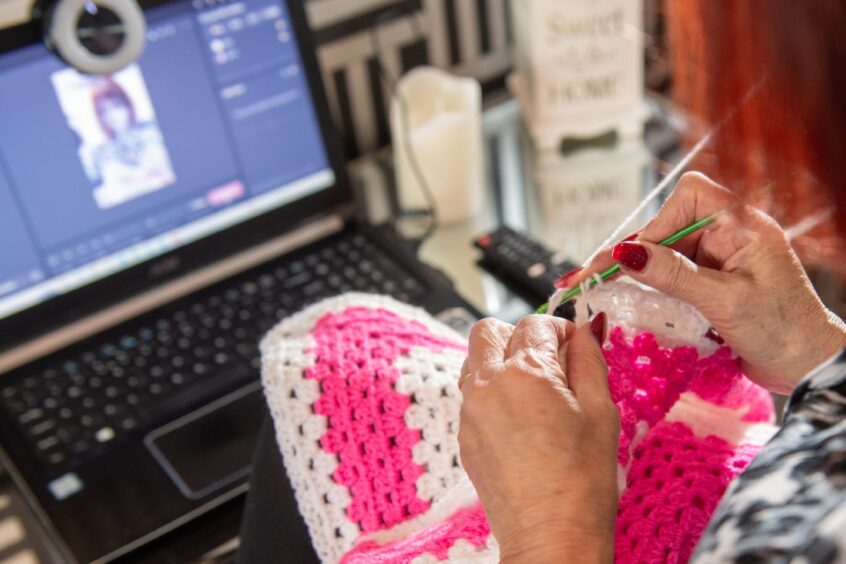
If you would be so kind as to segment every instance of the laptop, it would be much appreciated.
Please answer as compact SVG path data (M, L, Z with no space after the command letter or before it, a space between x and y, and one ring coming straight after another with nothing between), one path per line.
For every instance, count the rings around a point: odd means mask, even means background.
M420 264L398 238L355 221L352 195L329 112L301 0L158 0L146 3L147 45L141 59L109 77L84 75L68 67L43 46L38 21L0 31L0 305L0 440L2 461L67 561L107 562L174 535L243 498L265 410L260 388L258 340L279 320L322 298L348 291L386 293L462 324L476 314L441 275Z

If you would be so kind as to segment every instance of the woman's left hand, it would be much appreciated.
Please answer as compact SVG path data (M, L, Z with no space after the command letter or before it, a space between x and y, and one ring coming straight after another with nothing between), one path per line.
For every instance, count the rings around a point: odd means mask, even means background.
M605 316L600 313L594 323L576 330L574 324L548 316L528 316L515 327L489 318L475 325L470 337L468 357L464 367L463 400L459 438L462 463L476 489L500 548L502 562L560 562L572 557L581 562L611 562L613 558L614 527L617 503L616 460L620 416L610 397L607 382L607 368L599 346L606 333Z

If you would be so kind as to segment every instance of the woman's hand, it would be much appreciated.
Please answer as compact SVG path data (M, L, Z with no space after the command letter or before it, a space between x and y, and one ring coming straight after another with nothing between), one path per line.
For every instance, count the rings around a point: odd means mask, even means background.
M606 367L599 343L606 336L605 315L600 313L592 324L575 331L574 324L548 316L528 316L515 327L489 318L475 325L469 340L469 354L463 370L463 400L459 440L462 462L476 489L501 549L501 562L561 562L574 557L580 562L613 561L614 526L617 506L616 459L620 417L609 395Z
M846 332L843 321L827 310L815 292L784 232L773 219L760 211L742 204L736 195L700 174L690 173L684 175L658 214L639 234L638 241L621 243L600 255L582 271L568 280L567 285L574 285L618 260L625 273L636 280L692 304L700 310L723 338L742 358L744 372L757 383L774 392L789 394L800 379L846 344ZM725 209L712 225L685 238L669 248L646 242L659 241L695 221Z

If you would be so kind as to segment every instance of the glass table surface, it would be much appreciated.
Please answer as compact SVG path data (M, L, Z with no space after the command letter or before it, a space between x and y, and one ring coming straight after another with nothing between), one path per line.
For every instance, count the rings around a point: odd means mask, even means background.
M542 151L535 147L522 121L520 105L513 99L505 98L488 106L483 114L483 141L486 184L483 202L477 211L464 220L438 225L420 247L418 255L422 261L441 270L453 281L458 292L484 314L512 322L531 312L540 304L527 302L476 263L482 253L473 247L474 239L503 225L527 234L571 263L580 264L612 233L650 190L654 188L680 158L679 144L666 103L652 98L647 101L651 117L641 138L620 140L611 148L588 148L564 155L557 151ZM364 218L376 224L395 220L397 215L397 191L390 152L386 150L353 163L351 167L354 183L362 201ZM645 209L640 217L632 223L632 231L654 214L661 201L657 201ZM414 221L398 220L396 226L403 235L414 229Z

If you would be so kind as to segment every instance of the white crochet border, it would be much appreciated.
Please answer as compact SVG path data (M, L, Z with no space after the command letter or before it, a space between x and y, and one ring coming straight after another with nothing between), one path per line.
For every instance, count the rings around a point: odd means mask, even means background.
M286 470L293 486L299 509L309 529L313 544L323 563L336 562L357 542L361 532L358 526L348 520L344 511L351 500L346 487L337 485L330 477L337 465L336 458L320 449L318 441L326 430L326 418L312 413L311 406L319 396L319 384L304 377L305 370L316 361L308 352L315 344L310 334L318 320L328 313L340 313L351 307L384 308L407 320L420 322L433 334L460 344L466 340L450 328L435 320L424 310L403 304L389 297L364 294L347 294L323 301L281 322L269 332L261 342L263 385ZM417 481L418 495L423 499L439 500L466 475L453 461L460 461L457 439L461 395L455 385L465 355L461 351L447 350L439 354L424 348L413 348L408 355L398 359L395 365L402 373L395 386L399 392L414 396L415 402L405 414L406 426L421 430L421 441L413 448L413 458L416 463L426 466L427 470ZM316 470L308 468L312 462Z
M628 337L644 331L652 332L660 344L665 347L692 345L698 349L700 356L709 356L718 349L719 345L705 336L712 326L704 316L692 305L640 284L626 276L615 281L600 283L575 301L576 323L579 327L589 321L590 313L605 312L608 317L609 327L621 326Z
M303 310L285 319L269 330L261 342L260 346L263 353L268 345L287 334L304 334L303 329L307 332L311 331L318 319L327 313L339 313L351 307L383 308L391 311L401 317L422 323L429 331L438 336L460 343L467 340L451 328L435 319L423 309L400 302L388 296L374 294L351 292L343 295L326 299Z

